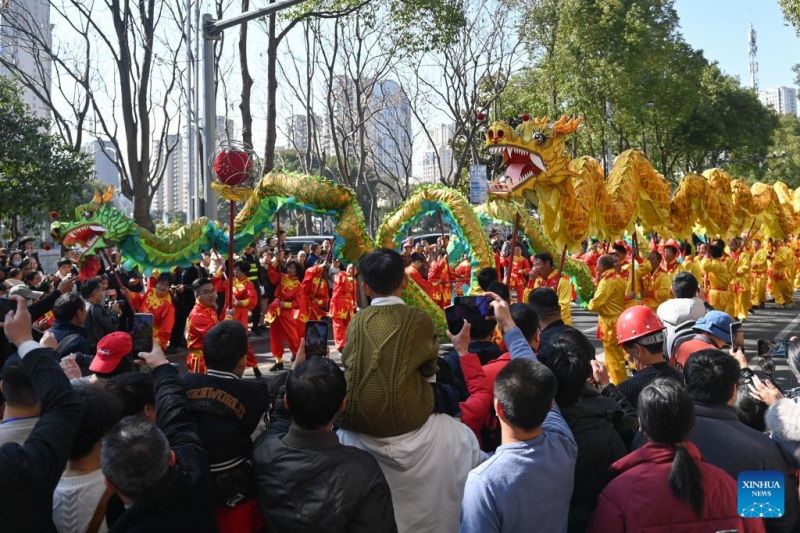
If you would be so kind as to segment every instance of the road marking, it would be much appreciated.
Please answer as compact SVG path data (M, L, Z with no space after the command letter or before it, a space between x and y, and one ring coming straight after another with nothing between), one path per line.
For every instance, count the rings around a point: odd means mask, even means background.
M776 337L778 339L782 339L786 337L792 330L794 328L800 323L800 313L798 313L784 328Z

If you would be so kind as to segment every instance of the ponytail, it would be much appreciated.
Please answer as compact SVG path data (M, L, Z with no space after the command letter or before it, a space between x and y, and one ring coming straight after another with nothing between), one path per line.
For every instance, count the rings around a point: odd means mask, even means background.
M668 481L672 494L678 499L686 501L698 517L702 515L704 503L704 498L701 474L696 463L687 449L685 443L681 442L675 444L676 451L671 468L669 472Z

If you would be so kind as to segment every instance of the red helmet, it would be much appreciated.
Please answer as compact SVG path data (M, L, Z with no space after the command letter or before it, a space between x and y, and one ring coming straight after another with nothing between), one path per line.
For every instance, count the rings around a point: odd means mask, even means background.
M637 305L624 310L618 319L616 328L617 340L620 345L626 342L637 340L650 335L663 331L665 327L661 320L651 308L643 305Z

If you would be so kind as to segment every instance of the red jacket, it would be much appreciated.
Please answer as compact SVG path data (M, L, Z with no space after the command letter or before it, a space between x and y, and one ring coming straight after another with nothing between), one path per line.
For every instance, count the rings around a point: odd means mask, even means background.
M700 452L694 444L687 441L686 445L702 476L704 499L702 516L697 517L687 502L674 498L667 481L675 452L675 447L650 442L614 463L610 469L619 475L609 483L600 495L588 529L589 533L639 532L646 531L678 531L682 533L704 533L731 529L748 532L764 532L762 519L741 519L737 512L737 482L724 471L703 461Z
M480 363L478 356L474 354L467 354L459 357L459 362L466 384L469 395L466 401L460 402L461 416L461 421L473 431L478 439L479 445L481 442L481 430L488 422L490 417L493 398L492 389L489 385Z
M511 360L510 353L506 352L495 360L490 361L485 365L483 366L483 370L487 378L487 382L490 390L493 391L495 381L499 373Z

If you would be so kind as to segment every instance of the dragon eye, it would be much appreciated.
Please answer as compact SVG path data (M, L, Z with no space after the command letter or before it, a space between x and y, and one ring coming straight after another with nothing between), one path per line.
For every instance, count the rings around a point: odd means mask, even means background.
M83 217L87 219L91 218L92 214L90 211L84 211L83 213Z
M533 139L540 143L542 143L546 142L547 138L547 137L544 133L540 132L535 132L533 135Z

